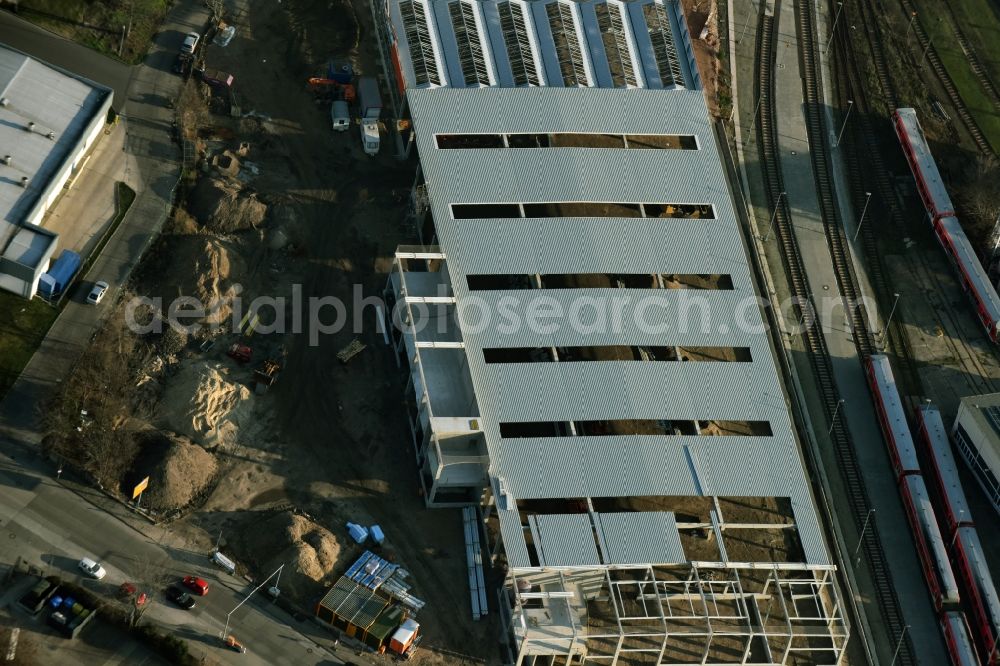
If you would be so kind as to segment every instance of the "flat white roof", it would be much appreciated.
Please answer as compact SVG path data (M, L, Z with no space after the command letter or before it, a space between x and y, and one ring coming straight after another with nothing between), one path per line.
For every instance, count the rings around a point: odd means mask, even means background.
M82 133L99 110L110 91L53 68L22 53L0 46L0 158L4 158L0 163L0 248L6 247L43 191L82 137ZM28 178L27 187L21 186L24 177ZM6 156L10 156L10 164L6 164Z
M10 242L4 250L2 256L6 259L28 266L34 267L44 258L49 248L55 241L55 234L39 228L26 226L16 230Z

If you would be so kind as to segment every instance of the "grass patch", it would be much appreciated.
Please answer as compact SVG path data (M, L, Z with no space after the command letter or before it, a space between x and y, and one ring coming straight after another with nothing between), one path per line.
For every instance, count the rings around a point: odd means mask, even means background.
M953 11L962 29L987 71L989 77L995 86L1000 85L1000 8L989 0L949 0Z
M991 99L976 78L969 63L960 47L950 21L935 9L937 1L917 0L918 18L932 41L933 45L965 104L985 135L987 141L995 152L1000 152L1000 114L996 111ZM929 72L929 64L925 70ZM987 18L994 16L990 13ZM955 123L961 122L956 118Z
M58 315L58 309L39 299L26 300L10 292L0 291L0 397L5 395L37 348Z
M145 56L153 37L171 5L171 0L91 0L84 2L77 0L20 0L17 12L21 17L93 49L131 64L138 64ZM128 31L123 44L122 40L123 25Z

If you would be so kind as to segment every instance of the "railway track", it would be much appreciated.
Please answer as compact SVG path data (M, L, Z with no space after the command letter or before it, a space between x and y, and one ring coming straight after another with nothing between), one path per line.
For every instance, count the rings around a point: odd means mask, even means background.
M971 44L963 31L950 2L941 3L945 10L956 36L959 45L974 74L989 97L995 109L1000 110L1000 94Z
M857 210L864 206L866 188L872 190L873 196L868 213L875 218L890 223L900 238L908 233L907 216L899 204L888 168L878 147L881 143L875 124L876 118L857 58L852 55L849 39L837 39L838 66L841 72L839 80L848 86L841 98L853 100L856 108L845 153L853 199ZM904 258L916 283L920 285L934 311L940 329L946 333L943 339L956 363L965 371L966 381L974 393L996 392L997 388L967 336L954 308L942 296L953 289L953 285L944 285L938 277L938 269L929 265L928 258L924 253L903 253ZM903 383L911 394L923 395L922 383L913 360L908 337L898 320L883 335L896 354L897 363ZM892 303L893 293L885 276L881 252L877 243L877 227L869 224L862 227L860 236L871 283L884 303ZM880 41L869 39L871 61L885 61ZM889 93L882 84L882 94L894 102L894 93L890 81ZM874 14L869 13L862 22L875 26ZM871 0L859 0L859 4L871 10ZM863 160L855 146L865 146ZM889 119L879 116L888 127Z
M912 30L916 36L922 52L928 61L937 78L946 92L956 112L979 149L987 155L992 155L993 151L978 124L973 117L958 92L954 83L944 67L936 50L922 25L919 16L913 21ZM914 16L917 12L911 0L899 0L906 16Z
M869 563L874 590L889 635L903 636L906 625L891 580L877 525L873 522L863 527L872 507L849 433L842 420L836 418L840 402L828 349L820 326L807 325L803 335L828 421L831 425L831 439L856 526L861 533L860 547ZM769 206L774 213L773 230L781 250L798 318L805 323L813 301L803 261L792 225L780 167L774 93L775 47L775 17L764 12L761 16L757 37L757 92L760 105L760 117L757 129L758 144ZM837 216L825 145L821 84L816 56L816 40L811 5L805 0L795 0L806 102L808 129L824 223L841 293L851 303L860 303L848 254ZM847 312L855 332L855 342L863 357L875 350L863 308L846 307ZM901 643L897 659L900 664L915 664L912 645L908 637ZM778 15L780 3L776 3L774 11Z
M878 80L882 89L882 95L888 107L892 110L898 106L898 98L896 88L889 71L885 54L881 46L884 43L879 22L876 17L876 7L873 0L856 0L856 6L860 10L859 14L863 17L860 23L864 29L867 41L869 45Z

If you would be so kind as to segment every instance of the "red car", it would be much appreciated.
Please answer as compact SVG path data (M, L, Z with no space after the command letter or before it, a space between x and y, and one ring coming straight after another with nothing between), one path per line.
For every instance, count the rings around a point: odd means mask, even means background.
M184 577L183 584L192 591L201 596L207 595L209 588L208 583L202 579L191 575Z

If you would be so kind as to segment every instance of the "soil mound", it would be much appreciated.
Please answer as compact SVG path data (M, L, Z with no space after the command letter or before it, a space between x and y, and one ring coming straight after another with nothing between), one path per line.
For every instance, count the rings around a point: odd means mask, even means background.
M159 297L162 302L161 311L165 316L174 299L181 297L194 297L206 314L199 320L188 315L192 311L186 307L180 307L185 313L181 323L185 325L198 323L213 325L225 322L231 316L233 299L238 295L240 282L246 275L245 261L235 243L207 235L164 235L144 261L137 279L136 293L151 298Z
M255 520L247 525L239 538L238 546L245 560L253 564L259 574L268 575L284 563L280 584L283 596L287 594L297 599L310 599L319 592L324 582L329 582L346 567L348 558L354 554L350 548L345 548L330 531L302 516L289 512L282 512L274 515L263 521Z
M251 407L250 399L252 394L248 388L230 380L228 367L218 362L197 361L185 366L169 381L160 404L161 419L167 428L184 435L206 448L235 445L238 441L240 427L249 422Z
M255 193L248 192L240 187L239 183L216 178L202 177L189 196L187 206L190 213L205 227L220 233L228 233L258 227L263 223L267 212L267 205L258 199Z
M149 476L148 488L143 492L141 502L145 506L161 512L186 507L205 489L216 473L217 465L215 457L185 437L171 432L154 430L141 433L137 436L140 446L140 451L122 491L130 498L136 483Z

